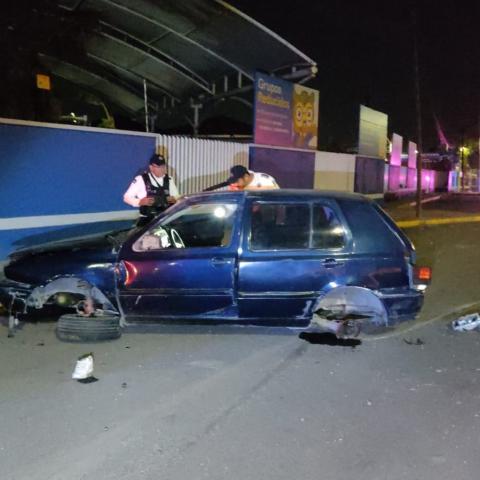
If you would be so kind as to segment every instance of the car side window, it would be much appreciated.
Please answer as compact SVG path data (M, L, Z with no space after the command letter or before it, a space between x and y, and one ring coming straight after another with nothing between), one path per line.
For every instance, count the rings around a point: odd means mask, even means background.
M318 204L314 204L313 208L312 231L312 247L315 248L327 249L340 248L344 247L345 243L345 231L340 220L335 213L329 206Z
M308 204L293 204L267 203L253 202L251 209L251 225L250 248L253 250L275 250L298 249L305 249L309 247L310 224L310 209Z
M133 250L138 252L171 248L225 247L230 246L237 204L209 203L203 203L189 206L165 218L145 232L133 245Z

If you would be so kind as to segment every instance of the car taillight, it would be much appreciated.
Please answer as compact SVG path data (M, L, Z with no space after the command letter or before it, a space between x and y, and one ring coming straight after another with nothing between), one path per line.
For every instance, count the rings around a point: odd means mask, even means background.
M416 282L416 283L420 283L429 284L431 281L432 275L432 271L430 267L424 266L419 266L414 268L414 278Z
M125 276L124 285L126 286L131 285L134 281L138 274L138 271L134 263L127 261L123 261L125 268Z

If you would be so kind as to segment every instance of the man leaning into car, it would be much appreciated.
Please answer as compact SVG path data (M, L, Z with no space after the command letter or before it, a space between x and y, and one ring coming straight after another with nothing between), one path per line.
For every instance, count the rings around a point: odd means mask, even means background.
M229 185L228 190L261 190L278 189L280 188L275 179L270 175L263 173L251 171L242 165L234 165L230 171L231 175L226 182Z

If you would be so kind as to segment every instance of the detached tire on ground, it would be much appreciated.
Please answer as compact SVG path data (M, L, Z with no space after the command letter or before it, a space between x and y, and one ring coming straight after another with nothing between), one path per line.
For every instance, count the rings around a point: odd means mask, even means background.
M93 317L88 317L72 314L65 314L60 317L57 324L56 333L58 339L62 341L75 343L88 342L100 342L118 339L121 335L121 330L119 322L119 317L114 315L105 315Z

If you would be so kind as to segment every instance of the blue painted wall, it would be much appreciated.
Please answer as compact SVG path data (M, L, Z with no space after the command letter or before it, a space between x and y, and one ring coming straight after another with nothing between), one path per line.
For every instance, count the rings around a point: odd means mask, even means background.
M103 132L21 125L0 124L0 170L1 174L0 201L0 220L32 216L106 212L127 210L131 208L122 201L123 194L133 177L148 164L148 159L155 150L155 137ZM64 226L0 230L0 260L4 259L14 249L97 231L105 231L116 226L122 226L131 222L101 222L79 225L72 224Z
M357 156L356 159L355 173L354 188L354 192L364 194L383 194L384 190L384 185L385 163L383 159L368 157Z
M249 169L269 174L273 176L281 188L293 188L310 189L314 188L315 162L315 153L293 150L284 150L260 147L250 147Z

